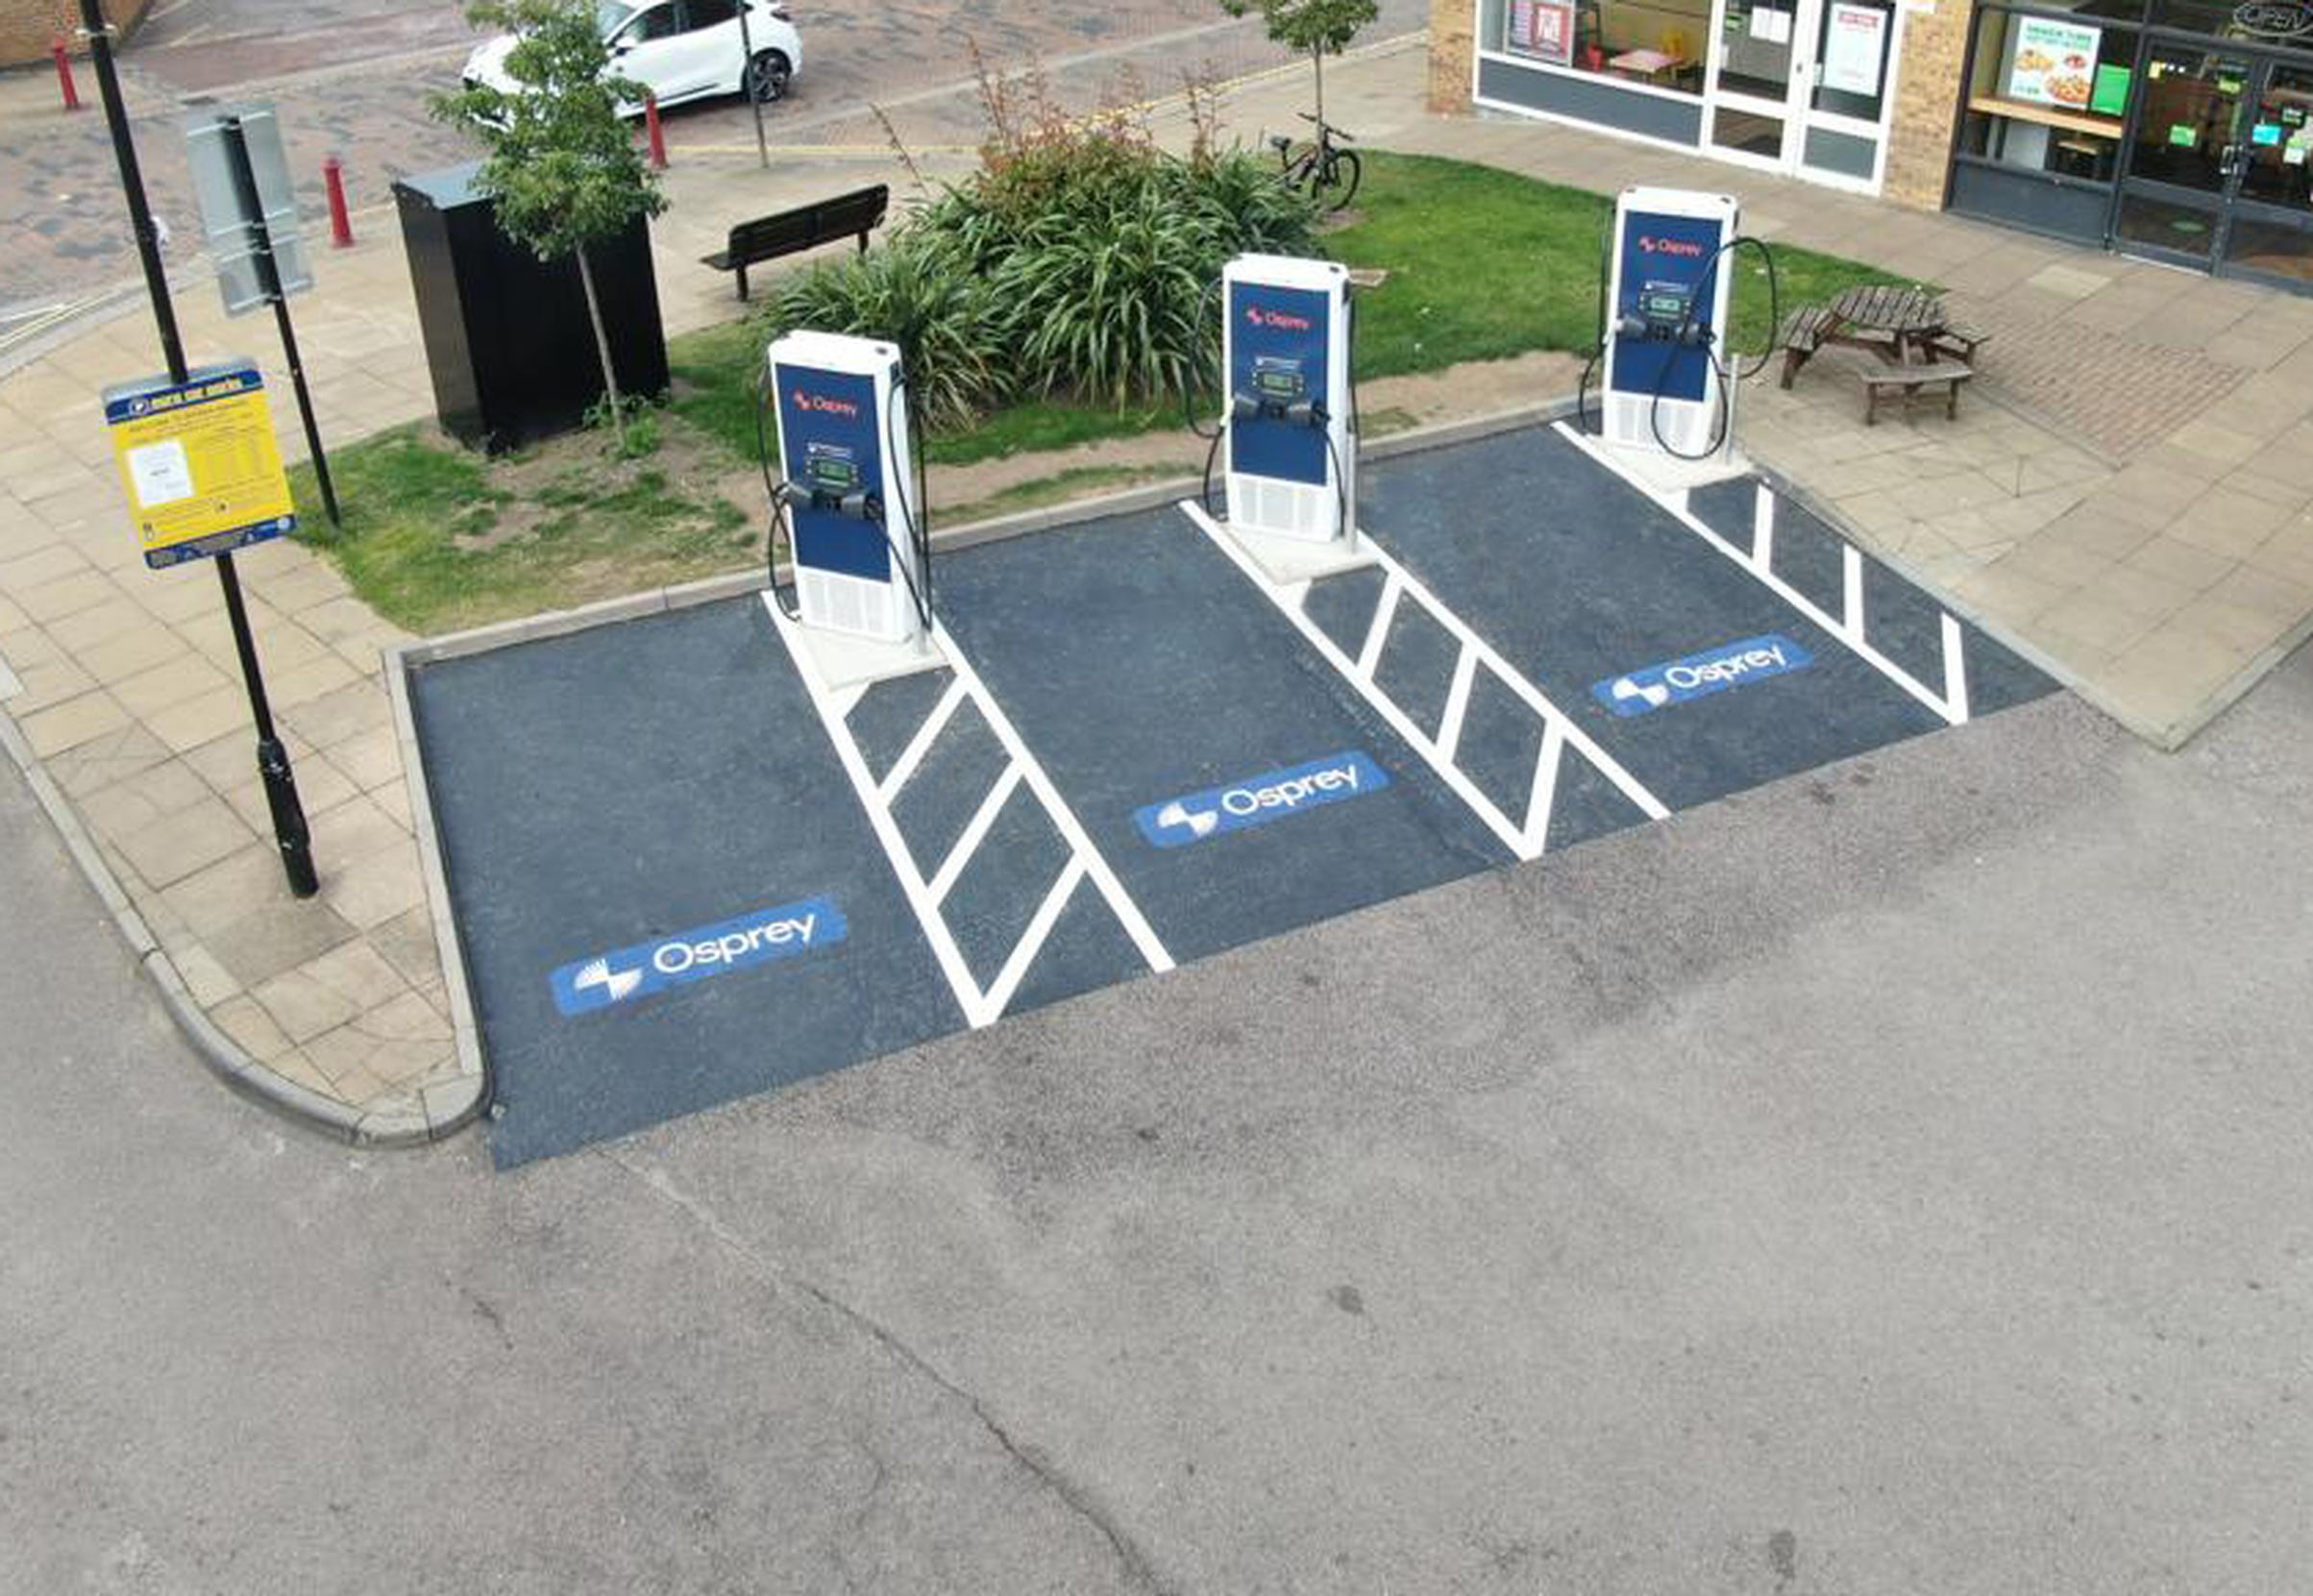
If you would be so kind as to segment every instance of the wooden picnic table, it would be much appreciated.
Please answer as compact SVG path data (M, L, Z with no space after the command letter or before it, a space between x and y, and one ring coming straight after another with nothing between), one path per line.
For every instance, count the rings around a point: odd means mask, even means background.
M1919 288L1905 285L1876 284L1849 287L1832 300L1832 311L1845 325L1825 340L1862 344L1901 361L1913 347L1924 351L1931 340L1944 331L1949 319L1941 299ZM1862 338L1847 334L1849 328L1862 330Z
M1803 307L1788 319L1781 334L1784 357L1782 385L1787 389L1801 367L1823 347L1837 345L1867 350L1890 364L1905 364L1915 349L1923 358L1932 359L1951 321L1940 298L1912 286L1880 284L1853 286L1837 295L1828 306Z

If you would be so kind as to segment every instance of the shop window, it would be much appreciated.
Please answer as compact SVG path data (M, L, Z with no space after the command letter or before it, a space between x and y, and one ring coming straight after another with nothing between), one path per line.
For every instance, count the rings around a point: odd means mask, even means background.
M1487 0L1481 11L1481 43L1513 58L1547 66L1681 93L1699 94L1712 9L1708 0Z
M1977 16L1965 119L1957 152L2005 168L2101 183L2112 182L2120 164L2121 140L2134 85L2138 33L2084 12L2011 11L1986 7Z

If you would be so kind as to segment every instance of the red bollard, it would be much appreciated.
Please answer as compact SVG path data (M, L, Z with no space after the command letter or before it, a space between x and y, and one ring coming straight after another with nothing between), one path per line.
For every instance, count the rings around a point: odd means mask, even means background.
M350 248L354 242L342 177L342 161L336 155L325 159L323 169L331 225L332 248Z
M654 94L646 92L645 110L650 163L653 169L665 171L669 164L657 103Z
M70 64L65 42L60 36L52 40L52 57L60 84L64 110L68 112L82 110Z

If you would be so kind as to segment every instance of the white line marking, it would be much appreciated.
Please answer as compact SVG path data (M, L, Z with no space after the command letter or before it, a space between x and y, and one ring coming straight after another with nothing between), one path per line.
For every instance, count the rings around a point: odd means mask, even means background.
M1021 781L1022 773L1018 765L1011 765L992 787L962 834L958 837L927 888L933 903L944 905L963 871L976 852L1010 796Z
M791 655L882 848L970 1026L980 1029L999 1019L1058 916L1076 881L1092 878L1152 971L1172 970L1173 961L979 677L946 631L935 624L931 641L954 675L947 698L969 696L1010 759L1006 771L941 868L938 883L926 880L898 826L889 798L871 773L846 716L866 689L828 693L817 676L800 630L766 594L763 606ZM980 845L1011 788L1026 782L1071 850L1071 858L995 985L984 991L975 980L940 909L944 897Z
M1174 961L1049 778L962 651L954 646L945 627L934 622L933 637L960 679L967 681L977 708L1022 772L1028 784L1152 971L1162 973L1174 968Z
M887 802L894 800L911 778L932 746L968 695L964 682L958 677L953 679L878 785L879 796Z
M1437 739L1441 756L1449 761L1453 760L1457 752L1474 682L1478 662L1476 651L1465 645L1460 654Z
M1320 655L1357 688L1366 700L1514 855L1523 861L1540 857L1541 844L1501 811L1441 750L1437 741L1421 728L1308 615L1288 605L1254 560L1195 503L1184 500L1178 506L1261 592L1267 593ZM1409 593L1545 723L1545 740L1552 730L1572 746L1651 819L1666 818L1669 809L1574 724L1572 721L1483 639L1427 591L1368 533L1361 541L1389 576L1383 602L1401 589Z
M1083 858L1072 858L1052 886L989 992L989 1000L998 1014L1008 1004L1037 955L1051 933L1073 892L1089 872Z
M1563 757L1564 739L1563 728L1557 722L1546 725L1537 763L1537 768L1523 831L1538 855L1546 847L1548 830L1554 809L1557 779Z
M18 676L12 672L5 658L0 658L0 701L18 696L24 691L24 685Z
M1958 722L1964 722L1970 715L1969 689L1964 649L1964 629L1955 616L1947 612L1941 616L1942 627L1941 633L1945 676L1945 695L1947 702L1956 713Z
M970 1026L977 1028L993 1019L957 945L933 901L887 803L882 798L861 752L834 700L820 684L802 640L768 593L763 602L775 630L791 653L799 675L817 710L898 881Z
M1553 424L1554 431L1667 511L1727 557L1745 568L1802 615L1842 641L1850 650L1930 710L1955 726L1968 720L1966 705L1938 696L1807 597L1771 571L1760 566L1698 518L1674 504L1563 422Z
M1773 491L1763 480L1757 485L1753 548L1749 562L1758 573L1772 573L1772 555L1774 543L1776 497Z
M1394 568L1390 568L1383 591L1354 668L1355 674L1361 680L1371 681L1393 621L1394 614L1403 586L1399 574Z
M1845 630L1853 639L1861 640L1867 636L1863 584L1864 566L1860 552L1852 545L1843 544L1843 601Z

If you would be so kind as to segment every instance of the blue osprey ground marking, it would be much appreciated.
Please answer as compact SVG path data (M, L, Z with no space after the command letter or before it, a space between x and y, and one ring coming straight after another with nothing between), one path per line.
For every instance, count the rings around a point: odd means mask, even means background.
M1350 750L1292 767L1273 771L1145 806L1136 811L1133 819L1145 839L1157 847L1173 847L1203 842L1223 834L1287 819L1316 807L1357 798L1390 785L1387 772L1362 750Z
M1729 644L1669 662L1647 667L1592 685L1593 697L1619 717L1631 718L1806 668L1814 662L1809 651L1782 634L1770 634Z
M552 972L551 982L557 1009L567 1018L625 1005L671 989L817 950L846 940L849 924L831 898L815 897L759 910L707 926L677 933L568 964Z

